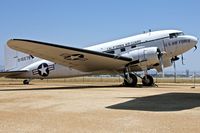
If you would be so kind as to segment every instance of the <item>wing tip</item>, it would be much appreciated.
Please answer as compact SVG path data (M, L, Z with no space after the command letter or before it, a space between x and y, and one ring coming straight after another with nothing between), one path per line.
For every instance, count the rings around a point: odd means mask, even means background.
M16 43L16 42L23 41L31 42L33 40L23 39L18 39L12 38L7 41L7 44L11 49L13 45L14 46Z

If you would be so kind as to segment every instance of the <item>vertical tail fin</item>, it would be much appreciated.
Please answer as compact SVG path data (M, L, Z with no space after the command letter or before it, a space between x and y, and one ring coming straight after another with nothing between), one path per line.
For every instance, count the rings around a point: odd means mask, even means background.
M24 53L22 53L18 51L14 50L10 48L6 45L5 48L5 71L17 71L22 69L28 65L32 64L33 63L39 59L30 55L28 55Z

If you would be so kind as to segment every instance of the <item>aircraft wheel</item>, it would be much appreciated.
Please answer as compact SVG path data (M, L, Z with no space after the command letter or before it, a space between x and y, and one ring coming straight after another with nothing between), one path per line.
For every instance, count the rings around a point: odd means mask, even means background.
M138 81L136 76L135 75L130 73L129 76L130 74L130 78L128 81L127 76L128 75L125 75L124 84L125 86L130 87L135 87L137 85L137 81ZM130 81L129 82L129 80L130 80Z
M24 80L23 83L24 85L28 85L29 84L29 80Z
M148 75L147 75L143 77L142 80L143 86L152 86L154 84L154 80L152 76Z

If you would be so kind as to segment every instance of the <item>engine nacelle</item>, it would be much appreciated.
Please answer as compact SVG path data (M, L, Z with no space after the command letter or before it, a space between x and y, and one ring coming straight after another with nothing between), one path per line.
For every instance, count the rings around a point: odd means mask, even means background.
M132 58L133 61L130 63L133 65L138 65L141 69L148 68L146 69L151 68L154 66L159 65L160 61L161 52L160 51L157 47L146 47L148 48L143 48L130 51L122 55L122 56L126 56L127 57Z

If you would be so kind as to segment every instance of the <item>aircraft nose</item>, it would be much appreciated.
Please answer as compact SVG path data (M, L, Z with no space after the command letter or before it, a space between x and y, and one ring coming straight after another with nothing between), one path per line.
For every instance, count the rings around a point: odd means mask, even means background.
M186 42L187 46L186 47L190 48L188 49L195 47L196 47L196 46L198 42L198 38L194 36L188 35L184 37L186 38L185 39L189 41L187 44Z
M197 44L199 39L198 38L194 36L191 36L189 37L192 43L192 44L196 45Z
M198 38L194 36L189 35L185 35L183 38L182 43L182 47L181 47L183 51L186 51L191 49L195 47L195 50L197 48Z

